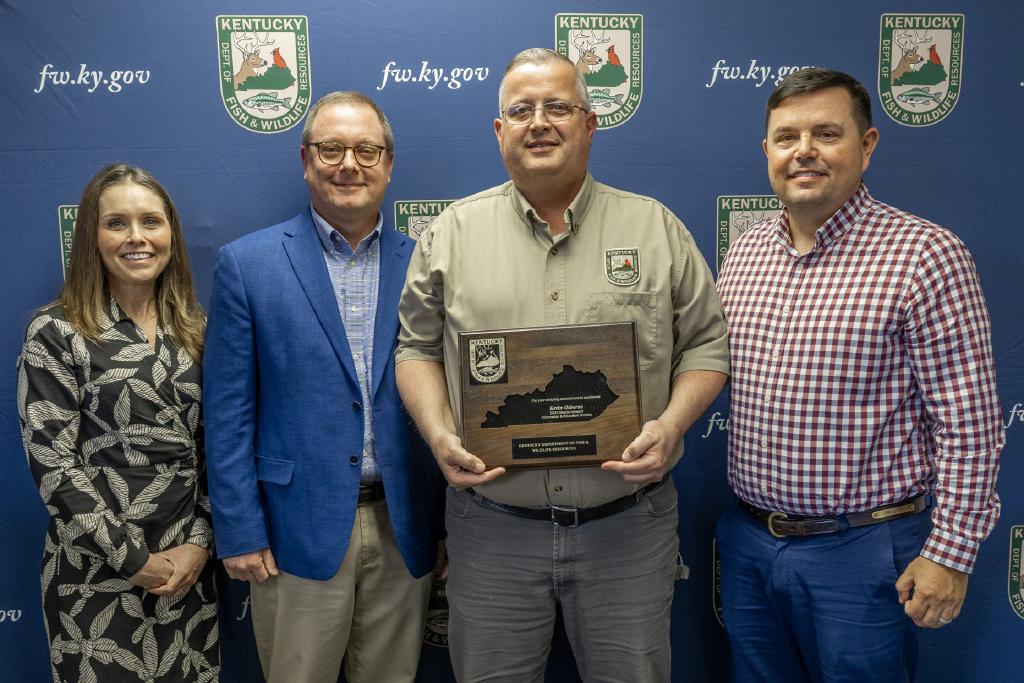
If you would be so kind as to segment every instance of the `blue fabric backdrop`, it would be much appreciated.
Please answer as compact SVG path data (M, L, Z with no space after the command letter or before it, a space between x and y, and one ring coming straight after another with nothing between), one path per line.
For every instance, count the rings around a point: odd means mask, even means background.
M433 3L369 0L136 3L0 0L0 189L0 295L0 448L4 485L0 514L6 529L0 566L0 660L6 681L46 681L47 655L39 604L38 575L46 516L24 462L17 418L14 361L31 310L53 299L62 280L63 242L84 183L105 162L126 161L147 168L166 184L180 210L201 300L208 300L217 248L238 236L292 216L308 202L297 153L305 99L338 89L358 89L375 98L392 119L396 140L395 171L384 205L386 226L417 231L432 215L432 203L464 196L507 179L492 132L499 78L509 57L526 46L556 46L556 16L565 13L560 43L575 61L582 35L605 65L621 61L628 82L616 84L614 70L594 74L605 127L597 134L591 159L594 176L614 186L657 197L684 219L713 269L729 235L772 208L761 143L765 100L778 77L792 67L817 64L852 72L872 90L881 142L866 179L875 197L952 228L973 251L991 312L998 379L1008 437L999 488L1004 504L1002 519L981 552L962 616L952 627L922 634L924 680L1014 680L1024 639L1024 600L1018 579L1024 532L1024 325L1020 297L1024 250L1017 224L1024 171L1024 60L1018 42L1024 22L1024 4L991 0L820 3L806 0L771 3L744 0L521 2L466 0ZM724 394L686 437L687 455L673 473L680 490L680 538L690 577L678 583L672 621L675 680L720 680L728 669L724 637L716 615L713 522L728 498L724 463L728 409ZM243 585L222 581L223 681L260 681ZM934 43L947 77L917 101L887 81L903 48L925 51ZM263 45L251 87L234 90L244 47L254 48L266 25L281 62ZM426 646L420 680L451 681L444 647ZM574 680L572 657L562 639L552 654L549 681ZM960 15L960 21L894 20L884 25L883 14ZM883 112L883 97L895 111L916 112L927 126L901 124ZM223 23L218 17L288 17L290 21ZM439 642L442 613L428 639Z

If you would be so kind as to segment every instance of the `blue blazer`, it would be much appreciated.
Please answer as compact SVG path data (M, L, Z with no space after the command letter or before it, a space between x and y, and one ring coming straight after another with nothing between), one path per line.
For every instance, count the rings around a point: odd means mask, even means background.
M351 353L310 210L290 220L241 238L221 248L216 269L204 350L204 407L207 468L218 556L229 557L270 547L279 567L286 573L322 581L336 574L344 557L354 522L360 478L364 423L362 399ZM423 576L433 567L442 516L443 484L440 472L400 401L395 381L394 352L397 342L398 304L414 241L392 229L380 232L380 277L372 362L373 421L376 447L392 526L404 561L413 576Z

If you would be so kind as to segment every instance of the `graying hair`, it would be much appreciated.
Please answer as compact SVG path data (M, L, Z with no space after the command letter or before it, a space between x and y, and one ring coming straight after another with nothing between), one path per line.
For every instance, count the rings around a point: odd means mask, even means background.
M503 95L506 78L510 72L524 64L539 64L549 62L561 62L572 68L576 76L575 83L578 98L585 111L591 111L592 106L584 76L576 68L575 63L565 56L558 52L547 48L527 48L514 56L508 64L499 85L499 116L503 109Z
M322 96L309 110L303 127L301 139L303 146L311 142L311 132L315 119L321 108L326 106L339 104L360 105L369 107L375 112L382 127L384 136L384 144L388 152L393 152L394 148L393 133L389 122L385 114L371 98L357 91L336 91Z

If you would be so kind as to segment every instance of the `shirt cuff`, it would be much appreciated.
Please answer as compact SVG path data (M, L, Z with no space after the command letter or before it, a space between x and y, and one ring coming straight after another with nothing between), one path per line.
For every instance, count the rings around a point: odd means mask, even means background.
M415 360L444 363L443 347L400 346L396 352L395 357L396 364L407 360Z
M148 560L150 555L148 549L143 546L138 545L129 538L126 544L127 552L124 561L118 571L125 579L129 579L137 573L144 567Z
M942 565L969 574L973 571L979 546L977 542L968 540L934 527L919 555Z

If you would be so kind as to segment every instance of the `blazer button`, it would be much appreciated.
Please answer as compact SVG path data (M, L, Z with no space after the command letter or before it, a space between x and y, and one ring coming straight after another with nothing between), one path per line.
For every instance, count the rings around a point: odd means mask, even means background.
M358 456L354 455L350 456L349 461L352 465L358 464L359 460Z
M361 411L362 407L360 402L358 401L353 401L352 405L353 411L357 412Z

